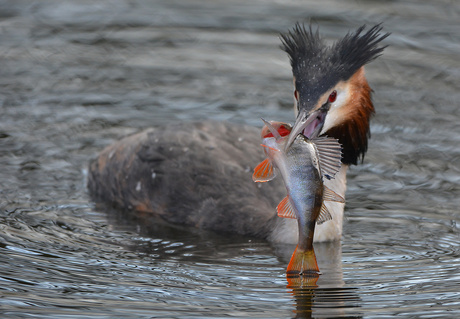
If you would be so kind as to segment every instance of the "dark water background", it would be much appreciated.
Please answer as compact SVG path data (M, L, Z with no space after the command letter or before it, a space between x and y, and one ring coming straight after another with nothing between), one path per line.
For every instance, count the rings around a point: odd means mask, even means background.
M223 317L268 318L313 317L394 318L460 318L460 5L458 1L286 1L195 0L29 1L0 1L0 313L2 318L120 318ZM98 210L90 200L84 182L87 162L105 146L126 135L162 123L208 118L260 126L260 117L292 122L292 85L288 59L279 48L278 33L291 28L296 21L316 21L327 39L334 39L363 24L384 23L385 31L392 32L384 56L368 66L367 73L374 95L377 113L372 122L372 138L364 164L350 169L343 242L316 246L322 275L315 290L288 288L284 272L292 247L274 247L263 241L152 225L139 225L120 214Z

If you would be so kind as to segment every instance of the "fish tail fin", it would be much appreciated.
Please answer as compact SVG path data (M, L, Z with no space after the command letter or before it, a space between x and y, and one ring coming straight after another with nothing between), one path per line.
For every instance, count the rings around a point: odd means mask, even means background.
M313 247L309 250L302 250L297 246L292 256L286 272L288 277L295 277L303 275L304 276L318 276L320 273L317 263L315 253Z
M287 288L295 289L302 288L316 288L318 287L317 282L320 276L316 275L314 276L301 276L293 277L287 276L286 278L288 283Z

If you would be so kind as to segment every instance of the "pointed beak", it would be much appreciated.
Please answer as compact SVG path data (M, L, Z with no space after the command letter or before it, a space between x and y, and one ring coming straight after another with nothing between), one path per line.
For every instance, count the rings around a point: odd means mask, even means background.
M318 136L324 124L324 121L328 110L322 107L315 111L308 113L307 111L303 110L300 111L297 116L296 121L289 136L288 140L286 144L286 149L290 146L298 135L302 134L310 139Z

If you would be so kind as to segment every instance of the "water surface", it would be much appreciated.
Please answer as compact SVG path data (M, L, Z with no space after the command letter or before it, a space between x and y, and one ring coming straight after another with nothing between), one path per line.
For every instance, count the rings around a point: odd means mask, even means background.
M0 312L4 318L141 318L164 317L327 318L333 317L374 318L454 318L460 316L460 209L460 123L459 4L455 1L418 2L412 1L222 1L56 1L38 1L0 1L1 42L0 47L0 211ZM164 225L142 224L124 214L99 208L90 201L84 182L86 165L102 148L128 134L163 123L206 118L260 126L260 117L292 122L292 84L288 59L279 47L278 33L292 27L296 21L312 21L321 25L321 32L332 40L361 25L383 22L385 31L391 32L384 55L367 67L367 75L373 90L377 113L372 122L372 140L363 164L350 169L343 242L315 246L322 274L315 288L289 286L284 274L293 246L272 246L258 239L227 236Z

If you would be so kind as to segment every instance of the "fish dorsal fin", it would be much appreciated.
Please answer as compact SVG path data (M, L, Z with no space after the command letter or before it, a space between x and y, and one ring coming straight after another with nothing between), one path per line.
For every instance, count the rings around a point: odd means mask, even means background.
M329 188L325 186L324 185L323 200L326 201L330 201L334 202L345 203L345 199L341 196Z
M254 170L253 177L252 177L254 182L267 182L273 179L276 175L274 168L272 164L268 158L267 158L259 164L257 166Z
M288 195L278 204L277 208L278 216L284 218L289 218L296 219L295 212L291 204L291 202Z
M319 161L320 170L322 175L328 179L332 179L340 169L341 165L342 148L340 144L337 139L332 138L326 136L322 137L317 137L310 140L314 144L317 150Z
M321 207L320 213L316 221L317 224L319 225L323 223L332 219L332 217L329 211L323 202L322 206Z

